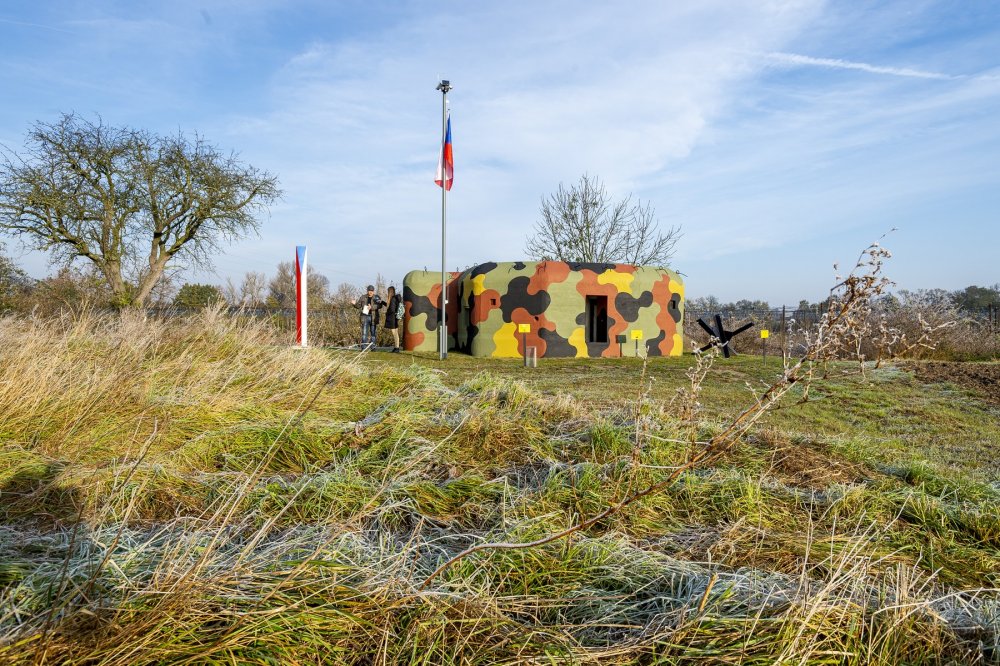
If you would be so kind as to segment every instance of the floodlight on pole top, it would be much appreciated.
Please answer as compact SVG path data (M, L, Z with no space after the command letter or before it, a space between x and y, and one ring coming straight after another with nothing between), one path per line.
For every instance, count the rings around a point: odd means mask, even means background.
M446 95L451 89L450 80L441 80L436 89L442 91L442 93Z

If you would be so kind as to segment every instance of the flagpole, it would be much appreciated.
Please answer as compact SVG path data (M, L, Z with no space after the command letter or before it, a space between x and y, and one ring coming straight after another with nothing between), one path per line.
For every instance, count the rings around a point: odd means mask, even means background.
M447 296L446 255L446 238L447 198L448 184L446 168L442 161L443 166L441 187L442 193L441 229L441 312L439 334L439 360L447 359L448 347L447 320L446 312ZM447 94L451 88L449 80L441 80L436 88L442 92L442 133L441 150L445 150L445 145L447 130Z

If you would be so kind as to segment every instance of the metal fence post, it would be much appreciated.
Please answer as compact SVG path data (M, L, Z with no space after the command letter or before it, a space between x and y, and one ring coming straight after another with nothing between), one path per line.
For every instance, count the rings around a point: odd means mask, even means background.
M786 360L787 339L786 322L786 306L782 305L782 309L780 326L781 334L781 353L783 364Z

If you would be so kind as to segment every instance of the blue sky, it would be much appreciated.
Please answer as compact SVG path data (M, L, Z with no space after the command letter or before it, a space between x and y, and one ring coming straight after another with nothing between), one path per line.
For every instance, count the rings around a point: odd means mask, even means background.
M586 173L602 177L611 192L651 201L663 226L683 226L673 266L686 276L688 296L766 299L773 304L822 299L833 280L833 263L850 264L864 246L895 226L885 244L895 253L886 271L904 289L1000 283L1000 3L988 1L939 2L693 1L455 3L252 0L145 2L7 0L0 8L0 143L18 149L30 124L71 111L163 133L196 132L280 177L285 196L264 223L261 236L238 243L216 261L216 273L189 277L217 283L251 270L272 273L277 262L291 260L296 243L308 245L311 265L337 282L369 283L376 272L398 281L410 268L440 267L440 190L432 184L440 138L440 78L450 78L457 179L449 198L448 268L521 258L542 196ZM48 271L46 257L7 246L36 277Z

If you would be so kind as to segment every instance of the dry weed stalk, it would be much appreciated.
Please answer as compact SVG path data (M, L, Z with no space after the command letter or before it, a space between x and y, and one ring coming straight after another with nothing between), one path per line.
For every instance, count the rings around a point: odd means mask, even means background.
M691 455L685 463L674 468L666 477L624 497L598 513L565 529L528 542L491 542L478 544L465 549L438 566L418 587L422 591L436 578L453 565L469 556L482 551L529 549L559 540L591 527L612 516L640 499L659 492L672 485L686 472L715 462L732 449L744 434L782 398L789 389L805 377L811 377L810 371L814 363L830 361L842 349L856 327L863 324L863 318L872 299L884 292L892 282L881 273L884 261L892 255L876 241L863 251L851 273L831 289L829 305L814 333L806 350L794 363L786 362L783 374L717 434ZM697 373L691 376L693 385L699 377Z
M680 421L688 425L694 424L701 407L699 399L703 383L719 353L717 347L713 347L708 353L695 353L695 364L686 371L685 375L688 380L688 386L679 388L670 403ZM693 348L697 349L696 343Z
M958 314L952 305L941 312L942 304L912 303L900 309L895 298L884 293L895 283L882 277L880 284L868 284L868 297L860 299L844 321L846 325L841 332L816 360L822 362L825 374L829 369L829 362L838 359L855 359L859 364L859 372L864 375L867 361L874 361L874 367L878 368L886 361L903 357L914 357L937 348L942 343L942 335L957 326ZM848 288L839 293L831 292L828 309L819 325L824 326L830 319L830 314L842 308L841 300L851 296L848 280L835 286ZM881 238L863 253L855 269L861 266L862 261L882 263L892 255L880 245ZM807 329L803 333L808 347L811 336ZM872 253L873 248L878 250L878 257Z
M876 368L880 367L885 361L900 357L919 358L933 352L947 342L959 329L959 323L966 319L952 303L933 302L911 297L907 292L903 292L904 304L892 300L878 303L872 307L872 329L871 344ZM962 346L969 348L975 346L966 340Z
M646 434L649 428L649 418L645 409L652 387L652 379L647 379L648 357L644 357L641 373L640 382L642 390L638 397L635 410L635 421L636 425L632 450L632 463L633 467L637 467L640 460Z

